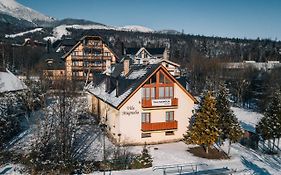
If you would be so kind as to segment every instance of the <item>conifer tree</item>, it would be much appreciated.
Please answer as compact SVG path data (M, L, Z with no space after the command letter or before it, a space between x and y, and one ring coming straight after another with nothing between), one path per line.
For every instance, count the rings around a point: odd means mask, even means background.
M257 126L257 130L265 140L269 139L273 139L273 143L275 143L275 139L281 137L281 93L279 88L273 95L269 104L265 111L264 116L258 124Z
M216 105L216 101L211 92L207 92L204 96L201 103L200 103L199 107L194 116L195 120L191 127L184 136L185 142L187 143L196 144L200 145L204 147L207 153L210 146L214 144L217 140L221 133L219 127L218 129L218 124L219 120L217 112L215 105Z
M231 143L237 142L241 138L243 133L238 121L238 120L234 113L230 108L230 103L228 99L228 95L227 90L224 86L221 86L220 89L219 93L216 99L217 100L216 107L218 113L219 119L219 127L221 131L220 140L221 138L223 142L225 139L229 139L229 144L228 155L230 152Z

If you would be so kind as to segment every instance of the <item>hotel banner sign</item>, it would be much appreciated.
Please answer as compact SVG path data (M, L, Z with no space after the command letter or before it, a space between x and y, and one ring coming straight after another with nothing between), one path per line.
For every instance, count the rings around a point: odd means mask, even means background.
M152 101L152 106L171 106L172 102L172 100L170 99L155 99L153 100Z

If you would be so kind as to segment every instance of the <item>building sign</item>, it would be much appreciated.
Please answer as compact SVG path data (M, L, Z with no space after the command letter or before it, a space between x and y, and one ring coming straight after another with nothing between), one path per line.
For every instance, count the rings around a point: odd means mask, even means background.
M127 106L125 111L122 112L122 115L126 115L129 116L134 115L138 115L140 112L137 110L136 110L134 106Z
M152 106L171 106L172 104L171 99L156 99L152 100Z

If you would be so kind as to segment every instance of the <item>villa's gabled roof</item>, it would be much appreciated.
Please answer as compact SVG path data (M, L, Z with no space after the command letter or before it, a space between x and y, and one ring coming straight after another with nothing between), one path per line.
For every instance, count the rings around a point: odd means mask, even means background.
M189 97L196 103L196 99L169 73L165 67L160 64L140 65L131 65L129 73L125 76L120 72L123 72L123 67L122 69L119 63L113 69L111 74L114 76L108 76L102 75L103 79L98 82L91 82L86 88L88 92L117 109L120 109L142 86L147 80L159 70L162 69L181 89L186 92ZM110 82L110 87L108 86ZM115 75L119 74L119 76Z
M83 36L68 52L61 57L64 59L68 56L81 44L82 44L83 40L88 39L95 39L100 40L104 43L102 44L105 44L108 49L113 53L116 58L117 60L118 58L118 57L115 52L113 52L113 51L105 42L101 37L97 36Z

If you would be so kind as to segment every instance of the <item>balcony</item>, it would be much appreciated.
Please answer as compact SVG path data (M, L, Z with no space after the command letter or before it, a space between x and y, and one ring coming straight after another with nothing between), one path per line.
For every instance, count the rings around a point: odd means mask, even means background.
M151 123L142 123L141 130L144 131L152 131L167 130L177 129L178 127L178 123L175 119L174 121L163 122Z
M172 98L168 99L142 99L142 107L145 108L163 107L177 107L178 105L178 98Z

